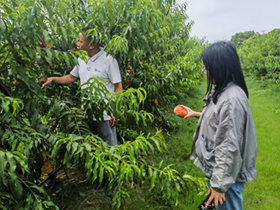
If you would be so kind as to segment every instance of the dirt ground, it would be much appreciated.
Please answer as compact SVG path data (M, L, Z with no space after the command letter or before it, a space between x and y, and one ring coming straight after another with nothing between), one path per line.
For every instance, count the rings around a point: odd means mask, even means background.
M47 187L45 187L46 191L50 194L52 199L58 207L62 210L80 210L80 209L84 210L88 210L111 209L110 202L111 198L107 197L105 193L105 189L99 190L95 190L93 185L91 181L87 181L86 171L77 167L78 166L72 166L67 172L67 176L63 169L59 171L56 177L55 181L49 182Z

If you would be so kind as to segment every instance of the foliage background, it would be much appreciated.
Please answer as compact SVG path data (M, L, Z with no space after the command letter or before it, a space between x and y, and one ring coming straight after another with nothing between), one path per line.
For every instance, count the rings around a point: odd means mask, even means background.
M102 181L104 172L110 176L109 188L113 186L112 207L117 208L125 204L130 196L128 186L139 185L148 182L150 192L157 188L163 198L167 200L170 206L177 205L180 193L186 194L190 189L200 193L205 189L205 178L197 178L178 172L162 162L153 166L146 158L151 152L162 152L168 148L159 129L153 136L144 125L172 128L176 126L175 122L167 119L164 113L164 107L173 104L181 96L185 97L188 90L199 83L202 74L199 56L204 47L204 40L198 40L188 36L192 23L187 24L186 5L176 5L174 0L134 0L130 1L120 0L93 0L89 1L71 0L41 0L37 1L21 0L0 1L0 82L1 86L0 165L0 207L6 209L14 206L18 209L31 209L58 208L43 189L36 185L42 180L41 171L46 159L51 159L54 169L63 164L65 171L74 164L86 169L88 179L92 181ZM79 90L79 81L67 86L55 84L43 88L35 81L52 76L61 76L68 73L77 63L77 56L86 59L86 54L75 49L79 33L86 25L94 28L90 32L104 49L118 60L125 91L118 97L114 94L106 105L103 101L108 96L102 81L89 81L87 89ZM110 147L96 136L90 134L86 119L94 115L98 117L103 110L110 112L114 106L113 114L122 120L118 127L119 139L123 139L124 144L114 147ZM88 90L96 88L95 95ZM86 95L85 101L79 99Z
M271 83L275 83L279 84L280 74L280 47L279 49L280 41L280 29L276 29L266 34L256 34L247 40L242 43L238 50L238 54L239 54L243 70L248 74L256 76L258 79L263 80L263 85L266 86Z
M231 37L230 42L232 42L237 48L241 46L243 42L256 34L254 31L247 31L245 32L241 32L237 33Z

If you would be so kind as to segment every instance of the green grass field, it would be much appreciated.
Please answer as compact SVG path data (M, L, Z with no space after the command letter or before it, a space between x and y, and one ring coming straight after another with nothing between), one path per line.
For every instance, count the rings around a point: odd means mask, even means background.
M275 110L280 105L280 86L269 89L262 89L254 80L248 80L247 84L249 88L249 100L255 123L257 134L258 145L257 168L258 176L255 180L247 184L244 193L244 209L253 210L257 209L270 210L279 210L280 208L277 204L279 203L280 199L280 113Z

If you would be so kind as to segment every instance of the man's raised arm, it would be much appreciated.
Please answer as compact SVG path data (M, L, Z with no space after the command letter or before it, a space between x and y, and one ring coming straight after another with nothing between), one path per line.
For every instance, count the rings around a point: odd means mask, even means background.
M61 77L52 77L46 78L48 79L43 78L40 80L43 85L44 86L45 86L53 82L60 84L69 84L77 80L77 77L75 77L71 74L66 75Z

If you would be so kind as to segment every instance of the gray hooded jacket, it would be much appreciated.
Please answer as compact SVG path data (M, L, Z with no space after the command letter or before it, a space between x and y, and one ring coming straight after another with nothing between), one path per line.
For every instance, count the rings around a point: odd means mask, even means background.
M252 115L246 94L241 88L233 83L229 83L224 90L218 97L217 103L215 105L212 100L203 99L206 103L203 108L193 140L191 159L195 159L194 163L198 168L202 170L205 175L210 178L210 184L215 191L220 192L226 192L236 181L241 182L249 182L257 177L256 166L257 144L255 127ZM213 89L207 98L211 98L214 92Z

